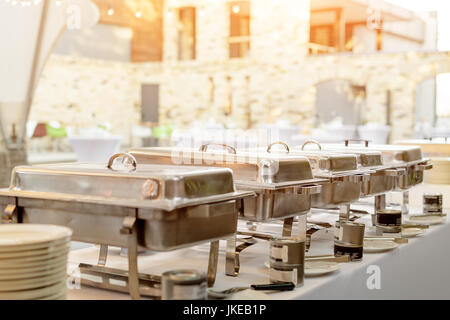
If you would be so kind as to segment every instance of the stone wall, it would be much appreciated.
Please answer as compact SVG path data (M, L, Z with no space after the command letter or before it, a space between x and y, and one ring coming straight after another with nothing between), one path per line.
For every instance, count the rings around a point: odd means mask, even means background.
M140 87L142 83L160 83L160 118L162 123L171 123L183 127L189 126L193 121L214 118L218 121L241 128L256 124L284 119L302 126L304 132L308 132L314 125L315 105L315 86L321 82L334 79L348 80L357 85L366 85L367 94L366 107L363 113L363 120L384 124L386 120L386 91L391 90L391 119L394 124L391 138L396 139L411 136L414 124L414 110L415 88L421 81L442 72L450 72L450 53L425 52L419 53L336 54L312 56L307 54L309 15L309 0L261 0L252 2L251 43L250 57L239 59L228 59L228 3L224 0L218 1L184 0L182 5L194 5L198 7L197 28L197 59L193 61L177 61L177 49L176 16L173 12L179 1L167 0L165 4L164 35L164 60L160 63L119 63L52 55L45 68L36 93L30 119L38 121L60 120L65 125L87 126L100 122L110 122L115 132L126 136L125 145L130 141L131 127L140 121ZM225 114L230 96L232 101L232 111L230 115Z

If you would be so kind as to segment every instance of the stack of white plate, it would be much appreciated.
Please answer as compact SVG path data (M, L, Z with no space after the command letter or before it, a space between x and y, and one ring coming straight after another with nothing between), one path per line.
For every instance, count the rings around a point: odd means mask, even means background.
M16 224L0 225L0 300L33 300L37 299L52 300L65 299L67 290L67 263L71 237L72 233L71 229L64 227L49 225Z

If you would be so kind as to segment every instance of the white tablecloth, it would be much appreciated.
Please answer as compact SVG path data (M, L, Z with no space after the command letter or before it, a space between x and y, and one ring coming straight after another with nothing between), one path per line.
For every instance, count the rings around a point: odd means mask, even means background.
M431 226L422 237L410 239L408 244L403 244L398 248L390 252L374 254L365 253L363 261L342 264L339 271L322 277L306 278L303 286L293 291L269 294L271 299L450 299L450 223ZM252 284L269 283L268 270L264 265L268 255L268 243L260 240L257 244L241 252L241 271L238 277L228 277L224 275L225 242L221 242L218 273L215 287L219 290L237 286L248 286ZM208 244L166 253L151 253L139 258L140 272L159 274L164 271L182 268L193 268L206 271L208 256ZM68 299L128 299L128 295L102 290L82 287L81 289L69 290ZM450 208L445 199L450 200L450 186L422 186L412 190L410 198L415 211L420 207L417 199L422 199L423 190L444 192L444 207ZM96 263L98 251L97 246L72 251L69 258L72 267L78 262ZM315 239L311 246L310 254L332 254L333 250L332 240ZM119 255L119 249L111 247L107 266L126 268L127 259ZM368 289L367 280L372 275L367 273L370 266L379 266L381 289ZM370 216L361 219L368 223ZM335 217L329 216L332 222ZM321 220L327 215L322 214Z

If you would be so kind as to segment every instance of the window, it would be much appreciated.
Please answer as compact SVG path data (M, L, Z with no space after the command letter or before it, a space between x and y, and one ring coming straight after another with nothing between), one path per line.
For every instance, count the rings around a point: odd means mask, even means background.
M195 7L184 7L178 9L178 60L194 60L196 57L196 11Z
M339 51L341 44L340 34L341 28L341 9L337 8L321 8L312 10L310 11L310 42L309 46L310 52L314 54L321 53L329 53Z
M250 48L250 5L248 1L234 1L230 3L230 25L229 48L229 58L240 58L248 56Z
M334 47L335 45L335 38L333 25L322 25L320 26L311 26L310 29L310 41L313 43L324 46L325 47Z

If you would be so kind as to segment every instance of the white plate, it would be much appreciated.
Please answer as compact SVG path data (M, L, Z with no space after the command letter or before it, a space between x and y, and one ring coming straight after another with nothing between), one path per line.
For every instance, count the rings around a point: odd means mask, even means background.
M61 246L61 245L70 243L70 237L50 242L45 242L37 244L32 244L20 246L10 246L4 247L0 246L0 254L4 254L16 252L30 251L33 250L53 249L53 248Z
M443 217L439 216L429 216L411 215L413 216L408 216L408 218L407 219L412 222L416 222L430 225L434 225L441 224L446 222L446 216Z
M316 261L306 260L305 263L305 267L304 272L305 276L319 276L328 274L336 271L340 269L341 265L342 264L332 261L326 261L320 260ZM263 264L266 268L270 268L270 263L271 262L267 261Z
M384 240L365 240L364 243L364 252L369 253L376 253L389 251L395 249L399 246L399 244L391 240L386 240L382 239Z
M341 265L342 264L332 261L324 261L322 260L314 261L309 260L305 261L305 268L304 272L305 276L320 276L328 274L336 271L340 269Z
M25 251L4 252L0 253L0 259L6 259L4 260L19 258L42 255L48 254L53 252L65 249L68 250L70 249L70 243L63 243L63 244L52 247L50 247ZM1 260L0 264L2 264Z
M23 269L31 269L42 268L46 266L51 266L59 263L63 261L67 261L67 251L57 255L34 261L25 261L23 262L15 260L13 264L9 261L4 261L0 263L0 274L7 272L12 269L14 270Z
M67 246L68 247L63 247L53 252L40 254L36 255L26 256L22 256L8 258L8 257L4 258L0 258L0 269L19 267L31 266L44 261L51 261L52 259L56 259L67 255L71 247Z
M65 227L52 225L22 224L4 224L0 226L0 248L8 248L21 247L29 245L33 245L52 242L54 241L66 239L71 237L72 233L71 229Z
M61 281L49 286L32 290L19 291L13 292L0 292L0 300L26 300L37 299L54 295L59 294L62 290L66 290L67 286L67 282L64 278L64 281Z
M425 232L425 230L420 228L405 228L403 229L401 234L403 238L410 238L423 235Z
M36 278L29 279L11 280L6 281L0 280L0 294L4 293L17 291L22 290L26 290L28 291L33 289L37 289L37 288L50 286L63 280L66 281L67 277L67 273L65 269L57 273L53 273L49 275Z
M3 281L19 279L25 279L36 278L52 274L60 271L67 268L67 261L63 261L58 264L51 266L46 266L43 268L34 268L29 271L25 269L19 269L14 272L14 270L7 270L7 272L0 273L0 281Z

